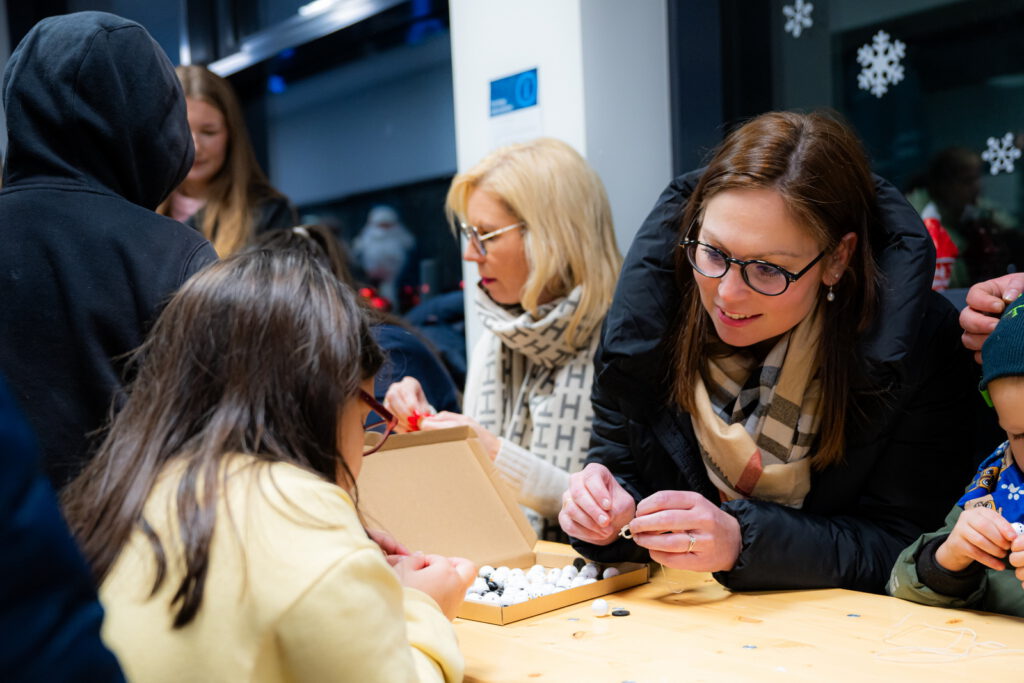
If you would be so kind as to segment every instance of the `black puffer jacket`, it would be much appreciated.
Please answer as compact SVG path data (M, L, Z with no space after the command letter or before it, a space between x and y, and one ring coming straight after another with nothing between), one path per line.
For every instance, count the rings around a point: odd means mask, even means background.
M121 380L123 355L139 345L162 304L194 271L217 258L211 246L192 229L152 211L187 174L194 157L181 86L166 55L140 25L109 14L86 12L45 19L30 31L9 59L3 81L9 140L0 205L0 365L39 440L48 475L59 488L81 467L89 451L87 434L102 425Z
M875 254L885 279L877 325L862 339L854 341L866 361L871 386L852 392L844 462L813 475L811 490L800 510L756 500L735 500L722 505L741 522L742 548L734 569L714 576L733 590L835 587L881 592L898 552L925 530L937 528L975 465L971 433L981 413L976 366L960 343L956 311L942 296L929 291L934 269L934 249L920 218L891 185L878 178L878 199L888 239ZM626 259L612 306L605 321L593 395L595 418L589 462L605 464L637 501L660 490L693 490L718 503L718 493L706 474L690 420L669 398L671 322L680 300L673 269L678 225L686 202L699 180L699 171L677 178L667 189L637 235ZM578 551L597 560L647 560L646 550L622 539L603 547L573 541Z

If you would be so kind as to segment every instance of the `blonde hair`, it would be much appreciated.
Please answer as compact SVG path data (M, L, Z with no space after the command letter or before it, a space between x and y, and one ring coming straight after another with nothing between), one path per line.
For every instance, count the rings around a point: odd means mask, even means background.
M224 117L228 138L224 165L209 182L202 224L199 228L221 257L229 255L247 245L253 237L253 206L264 198L282 196L270 183L257 161L249 139L239 103L229 83L204 67L196 65L177 66L176 71L186 97L205 102L220 111ZM171 201L169 197L158 207L157 212L163 215L170 215Z
M586 161L568 144L554 138L541 138L496 149L473 167L454 178L446 198L446 214L454 228L460 216L464 218L470 195L478 189L490 193L503 202L507 210L526 225L523 235L530 272L521 295L521 306L535 316L542 298L565 296L577 286L583 285L581 300L566 330L567 339L573 346L581 346L603 318L610 304L622 259L615 240L611 211L603 183Z

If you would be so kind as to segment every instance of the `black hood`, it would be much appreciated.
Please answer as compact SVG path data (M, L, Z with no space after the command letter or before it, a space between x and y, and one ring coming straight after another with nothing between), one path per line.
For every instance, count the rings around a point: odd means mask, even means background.
M181 87L169 59L142 26L103 12L84 12L43 19L26 35L10 58L5 71L3 91L9 140L3 180L6 187L44 182L80 186L99 191L111 192L139 205L153 210L184 178L192 166L194 151Z

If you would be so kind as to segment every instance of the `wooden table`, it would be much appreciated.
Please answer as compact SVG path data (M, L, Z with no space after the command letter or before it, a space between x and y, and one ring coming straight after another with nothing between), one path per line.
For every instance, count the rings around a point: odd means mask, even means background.
M669 570L668 576L655 564L652 582L606 597L610 605L628 608L629 617L594 617L589 601L501 627L458 619L454 625L467 662L466 681L549 681L618 682L758 680L799 680L972 681L1024 681L1024 619L977 612L927 607L893 598L838 589L730 594L707 574ZM994 656L980 656L997 650L971 645L987 641L999 642L1014 651ZM925 653L920 648L941 648L968 653L964 659ZM899 645L914 649L900 652ZM672 587L685 589L673 594Z

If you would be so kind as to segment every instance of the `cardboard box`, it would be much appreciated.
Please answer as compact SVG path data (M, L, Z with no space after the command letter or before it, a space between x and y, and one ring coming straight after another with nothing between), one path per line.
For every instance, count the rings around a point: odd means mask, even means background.
M579 556L568 546L557 546L565 552L534 552L537 537L508 487L503 483L470 427L449 429L392 436L380 451L364 459L358 480L359 504L368 525L386 530L410 549L450 556L465 557L480 565L528 568L534 564L560 568ZM620 575L507 607L467 602L460 608L459 617L496 624L506 624L643 583L648 580L648 567L644 564L622 563Z

